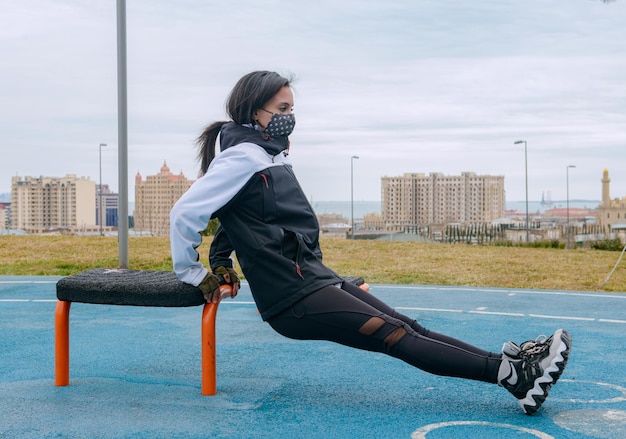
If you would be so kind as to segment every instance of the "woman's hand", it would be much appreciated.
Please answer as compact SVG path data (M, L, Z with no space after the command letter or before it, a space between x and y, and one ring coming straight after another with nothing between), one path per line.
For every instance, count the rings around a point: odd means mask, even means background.
M227 267L218 267L214 270L214 274L223 277L225 283L231 286L230 298L234 298L237 294L240 287L240 281L238 276L236 272L233 268ZM221 293L223 297L224 293Z
M217 303L221 297L220 288L221 278L211 273L207 273L207 274L198 286L202 293L207 303Z
M220 299L226 296L233 298L237 295L240 286L240 282L237 274L232 268L226 267L219 267L215 269L215 274L208 273L198 286L198 287L202 292L207 303L218 303Z

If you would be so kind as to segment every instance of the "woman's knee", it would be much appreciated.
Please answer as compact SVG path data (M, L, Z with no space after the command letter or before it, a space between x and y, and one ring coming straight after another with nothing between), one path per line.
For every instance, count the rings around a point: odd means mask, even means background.
M389 348L395 346L409 331L414 332L405 322L387 315L370 317L359 329L359 333L363 335L375 337L381 340Z

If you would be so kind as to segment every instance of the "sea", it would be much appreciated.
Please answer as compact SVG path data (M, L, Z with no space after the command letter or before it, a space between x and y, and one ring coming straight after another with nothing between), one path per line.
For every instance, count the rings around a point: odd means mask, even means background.
M345 218L349 219L351 216L351 201L314 201L311 204L316 214L340 214ZM358 201L354 200L354 219L362 219L366 213L381 213L381 201ZM567 201L553 201L551 204L541 203L541 201L528 201L528 209L529 213L540 214L551 208L563 208L567 207ZM569 208L577 208L596 209L600 203L600 200L569 200ZM522 212L526 212L526 201L506 201L506 209Z

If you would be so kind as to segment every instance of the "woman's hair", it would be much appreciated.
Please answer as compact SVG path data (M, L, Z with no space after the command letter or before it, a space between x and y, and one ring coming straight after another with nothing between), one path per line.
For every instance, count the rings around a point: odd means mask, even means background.
M239 125L255 123L253 116L255 112L262 107L278 93L283 87L291 85L291 80L283 77L277 73L268 71L256 71L245 75L238 81L232 90L226 102L226 110L232 121ZM231 121L218 121L207 126L198 138L196 142L199 149L198 158L201 164L200 175L204 175L215 156L215 146L217 137L223 125Z

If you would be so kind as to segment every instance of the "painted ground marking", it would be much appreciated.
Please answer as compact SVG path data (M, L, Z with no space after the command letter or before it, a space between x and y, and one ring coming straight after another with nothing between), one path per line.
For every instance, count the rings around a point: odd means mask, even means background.
M554 439L554 437L540 431L523 427L507 424L495 423L483 421L453 421L449 422L445 422L423 426L411 434L411 439L426 439L429 432L443 428L461 426L491 426L499 428L509 429L518 431L532 435L541 439ZM458 432L455 436L462 436L462 432Z

